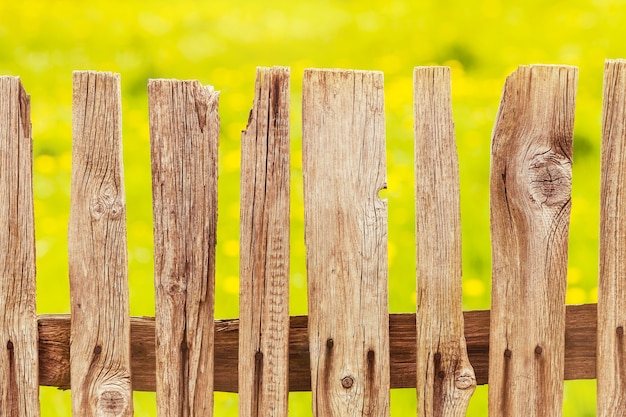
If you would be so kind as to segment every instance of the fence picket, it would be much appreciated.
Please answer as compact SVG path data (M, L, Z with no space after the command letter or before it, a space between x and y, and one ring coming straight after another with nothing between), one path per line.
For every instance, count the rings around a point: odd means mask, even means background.
M450 85L450 69L445 67L421 67L414 70L416 213L417 273L417 386L418 416L464 416L476 383L474 372L467 355L462 309L460 198L458 164L452 117Z
M626 154L626 60L612 61L605 62L603 103L602 156L600 238L600 272L598 302L597 392L597 416L620 416L626 408L626 377L624 331L626 320L625 310L626 286L624 279L626 272L625 252L626 246L626 231L624 223L626 216L626 207L622 197L626 188L626 170L622 167Z
M389 416L389 349L387 283L387 203L378 197L378 192L385 187L385 141L382 73L334 70L306 70L303 84L303 159L306 249L309 297L309 330L314 414L318 417L335 416Z
M520 68L507 78L493 135L491 177L491 219L493 262L491 323L489 365L489 410L491 415L506 416L557 416L561 414L564 372L565 301L571 180L572 142L577 69L573 67L553 66L530 66Z
M312 391L314 416L389 416L389 389L417 387L419 416L463 416L475 385L489 383L489 414L498 416L561 415L564 380L598 378L598 416L619 415L624 407L624 297L622 248L626 242L620 223L626 214L620 198L626 177L620 166L626 155L626 60L606 61L604 84L599 304L565 306L573 130L577 69L563 66L522 66L506 80L492 140L491 217L493 278L491 311L462 311L458 166L451 113L449 68L421 66L414 71L417 243L417 314L388 314L387 285L387 203L377 195L385 185L385 145L382 73L346 70L305 70L303 88L303 161L309 316L289 317L289 68L258 68L254 104L242 142L240 319L213 320L217 210L218 93L193 81L151 80L148 85L153 179L156 317L129 317L125 207L121 138L121 94L118 74L74 72L72 183L69 243L72 315L35 315L35 257L30 100L17 77L0 77L0 352L0 417L40 416L38 384L72 389L74 415L132 416L132 390L157 392L158 415L170 417L212 416L214 391L240 392L240 416L287 416L288 391Z
M35 279L35 246L32 171L32 144L30 114L30 98L26 93L18 77L0 77L0 307L0 375L0 417L35 417L40 415L39 404L36 298Z
M213 354L214 332L213 321L217 208L217 163L219 120L217 111L219 94L211 86L204 87L195 81L151 80L148 85L152 161L155 258L157 407L158 415L170 417L211 416L213 411Z
M73 139L70 219L68 233L69 247L69 268L72 318L70 363L73 414L84 416L133 416L130 359L130 326L127 269L126 215L123 173L121 131L121 100L119 75L109 73L75 72L73 79Z
M240 282L239 371L239 417L277 416L287 416L288 410L289 274L289 78L289 68L257 68L254 103L247 128L242 134L241 149L241 219Z

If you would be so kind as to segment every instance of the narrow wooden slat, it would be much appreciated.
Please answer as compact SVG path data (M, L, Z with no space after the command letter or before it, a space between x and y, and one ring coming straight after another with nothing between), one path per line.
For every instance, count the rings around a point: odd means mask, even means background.
M565 380L590 379L596 378L596 304L567 306L565 342ZM70 319L68 315L44 315L39 318L40 385L53 386L63 389L69 389L69 343ZM391 388L416 388L416 349L415 314L389 314ZM133 389L140 391L155 391L155 331L154 318L144 317L131 317L131 345ZM238 392L237 376L239 321L235 319L215 321L215 391ZM289 352L289 391L310 391L311 385L307 316L290 317ZM489 323L489 311L465 311L464 316L466 341L470 361L474 367L477 384L482 385L488 383Z
M30 118L30 98L26 93L18 77L0 77L0 309L0 416L5 417L39 416L37 330L35 274L35 247L32 176L32 142Z
M289 149L289 68L257 68L254 103L246 130L242 133L241 180L240 320L239 357L239 416L244 417L275 416L287 416L288 410L289 284Z
M217 162L219 119L217 111L219 94L210 86L204 87L196 81L151 80L148 87L149 100L152 164L155 255L156 331L157 415L170 417L211 416L213 407L213 320L217 207Z
M303 159L306 249L309 297L309 329L314 415L319 416L384 416L389 414L389 349L387 283L387 203L378 197L378 192L385 187L385 141L382 73L334 70L307 70L304 75L303 92Z
M626 189L626 171L623 166L626 155L626 60L605 62L603 102L602 155L600 242L600 274L598 300L597 412L598 416L620 416L626 408L626 343L624 333L626 325L626 284L624 278L626 274L626 207L623 196Z
M121 100L119 75L109 73L75 72L73 79L73 139L70 219L68 233L69 245L69 268L72 318L71 347L72 410L75 415L88 416L133 416L130 359L130 326L127 266L126 222L121 133Z
M562 408L564 369L565 300L570 203L573 124L577 71L574 67L550 66L530 66L520 68L507 78L493 135L491 178L491 220L493 264L489 386L489 409L492 416L559 416Z
M417 340L417 391L419 416L464 416L476 383L474 372L467 355L462 309L462 269L459 174L451 106L450 69L446 67L421 67L414 70L415 144L417 279L417 332L420 336Z

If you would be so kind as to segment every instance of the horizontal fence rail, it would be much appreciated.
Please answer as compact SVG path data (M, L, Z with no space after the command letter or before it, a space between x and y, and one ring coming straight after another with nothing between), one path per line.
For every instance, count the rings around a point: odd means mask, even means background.
M596 304L581 305L568 305L566 310L565 357L565 380L596 379ZM39 322L40 385L69 389L69 341L70 315L40 315ZM390 352L390 388L416 388L416 349L415 314L389 314ZM131 317L131 357L133 389L140 391L155 391L155 319L150 317ZM239 319L215 321L215 390L223 392L239 392L236 374L238 359ZM306 316L292 316L290 320L289 337L289 391L311 391L310 366L307 327L308 321ZM488 310L464 311L465 334L469 359L475 371L477 384L483 385L488 383L489 326L490 315Z
M69 227L69 272L72 315L35 315L35 257L30 100L18 77L0 77L0 416L40 416L38 385L71 389L74 416L133 416L133 391L156 391L158 416L212 416L214 391L239 392L239 416L287 416L289 391L311 391L314 416L389 416L391 388L416 388L419 416L464 416L476 385L489 384L489 415L561 415L564 380L598 378L598 416L620 415L626 402L624 279L626 252L623 193L626 176L622 167L626 152L626 60L606 62L604 86L599 304L565 305L577 68L565 66L522 66L506 79L493 133L491 155L492 310L462 312L462 283L459 172L451 105L450 69L443 67L417 67L413 72L416 208L416 313L388 313L387 202L378 195L386 186L386 151L383 73L370 71L308 69L304 72L302 100L302 161L309 316L289 317L290 199L290 69L283 67L257 68L253 106L241 140L240 318L214 321L218 200L219 92L196 81L150 80L148 84L152 169L156 316L130 318L119 74L74 72L71 205Z

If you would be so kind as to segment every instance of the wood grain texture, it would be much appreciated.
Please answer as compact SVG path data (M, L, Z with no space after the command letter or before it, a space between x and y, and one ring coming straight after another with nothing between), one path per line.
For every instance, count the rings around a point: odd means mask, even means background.
M241 156L241 212L240 291L239 386L239 417L288 416L289 280L289 217L290 213L289 190L290 185L289 146L289 68L257 68L254 103L246 130L242 133Z
M598 298L597 416L622 416L626 407L626 352L624 330L626 326L626 283L624 279L626 271L626 206L623 195L626 190L626 171L623 166L626 155L626 60L605 62L603 102L602 155L600 232L600 259L599 268L600 274Z
M130 359L130 326L127 261L126 220L121 133L121 100L119 75L109 73L75 72L73 78L73 131L71 200L68 236L69 244L69 268L72 318L71 348L72 411L76 416L133 416Z
M39 416L38 363L37 338L35 245L32 174L32 142L30 116L30 98L26 93L18 77L0 77L0 309L0 395L0 417L24 417Z
M166 417L211 416L213 409L213 350L214 338L213 327L216 229L217 217L217 163L219 130L218 103L219 94L209 86L205 87L196 81L152 80L148 84L152 161L155 258L157 393L157 415Z
M462 309L462 268L459 173L451 105L450 69L446 67L423 67L414 69L415 153L417 277L417 332L420 336L417 340L417 380L418 416L464 416L476 384L474 372L467 355Z
M318 417L335 416L389 416L389 351L387 283L387 203L378 197L378 192L385 187L385 138L382 73L335 70L306 70L303 84L303 159L306 251L309 298L309 328L314 416Z
M596 379L596 304L567 305L565 343L565 380ZM44 315L39 317L39 331L40 385L51 386L68 389L70 377L69 364L70 315ZM416 388L416 323L415 314L389 314L391 388ZM131 317L132 389L140 391L155 391L156 382L155 375L155 320L150 317ZM237 376L239 321L233 319L215 321L215 391L238 392ZM311 381L307 316L295 316L290 318L289 347L289 391L311 391ZM488 383L489 326L490 318L489 311L465 311L464 316L466 341L469 358L475 370L477 384L482 385Z
M493 134L491 161L491 225L493 262L489 387L489 410L491 415L506 416L557 416L561 414L564 376L565 297L567 273L567 257L571 183L572 143L577 71L574 67L550 66L530 66L520 68L507 78Z

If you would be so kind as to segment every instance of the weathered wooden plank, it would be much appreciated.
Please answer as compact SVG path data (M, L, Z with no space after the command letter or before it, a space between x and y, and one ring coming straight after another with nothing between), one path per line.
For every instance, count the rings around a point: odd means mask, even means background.
M417 340L417 391L419 416L464 416L476 384L474 372L467 355L462 309L462 268L459 175L451 107L450 69L446 67L422 67L414 69L415 150L417 278L417 332L420 336Z
M239 416L244 417L273 416L288 416L289 280L289 189L290 185L289 146L289 68L257 68L254 103L246 130L242 133L241 156L241 201L240 304L239 370Z
M601 192L600 248L598 308L597 407L597 416L617 416L622 415L626 406L626 348L624 338L624 329L626 325L626 284L625 278L626 272L626 205L622 197L626 188L626 171L623 167L623 162L626 157L626 60L605 62L603 104L602 157Z
M205 87L196 81L152 80L148 84L152 159L155 260L157 391L157 410L159 416L211 416L213 407L213 320L217 207L217 161L219 126L218 105L219 94L209 86Z
M571 181L572 143L577 71L574 67L552 66L519 67L506 81L493 135L491 178L491 220L493 263L489 388L489 409L491 415L508 416L556 416L561 414L563 391L564 365L565 300Z
M0 77L0 307L3 311L0 315L0 407L0 416L5 417L39 416L37 331L36 322L36 283L32 172L32 143L30 113L30 98L26 93L18 77Z
M303 92L303 159L306 249L309 298L309 327L313 400L313 408L315 416L389 416L389 352L387 278L387 203L378 197L378 192L385 187L385 141L382 73L334 70L307 70L304 75Z
M596 304L567 306L565 342L565 380L594 379L596 375ZM68 390L70 377L69 366L69 345L70 317L66 315L44 315L39 318L40 385L53 386ZM389 314L391 388L416 388L416 349L415 314ZM131 343L133 389L140 391L155 391L155 332L154 317L131 317ZM238 392L237 376L239 321L235 319L215 321L215 391ZM289 352L289 391L310 391L311 387L307 316L290 317ZM475 371L477 384L482 385L488 383L489 323L489 311L465 311L464 318L468 354Z
M121 100L119 75L109 73L75 72L73 78L73 129L71 203L68 235L69 245L69 269L72 317L71 346L72 411L76 416L133 416L130 359L130 325L127 264L126 221L121 132Z

